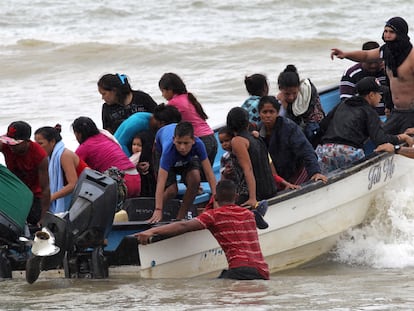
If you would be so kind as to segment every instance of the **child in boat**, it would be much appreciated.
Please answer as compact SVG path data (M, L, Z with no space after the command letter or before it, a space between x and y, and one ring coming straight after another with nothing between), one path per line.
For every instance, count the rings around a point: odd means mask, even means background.
M221 180L225 179L229 179L233 181L237 185L239 185L241 179L242 171L237 170L237 166L234 165L237 159L232 155L231 141L235 134L225 126L219 130L218 135L219 141L222 147L222 149L226 151L222 156L220 162L220 166Z
M235 204L236 194L236 186L232 180L221 180L217 185L216 190L216 194L214 195L216 208L210 209L204 212L200 215L188 221L175 222L167 225L154 227L148 230L135 234L140 243L145 245L150 242L154 235L169 236L174 236L182 234L186 232L207 229L211 232L218 242L226 255L229 268L223 271L218 278L245 280L260 279L269 280L269 275L268 266L263 257L258 239L255 218L251 211Z
M156 181L154 172L152 156L152 152L154 140L154 134L149 130L146 131L142 131L136 134L133 138L131 147L132 153L130 160L135 164L137 169L140 174L141 178L141 190L140 197L155 197Z
M249 114L249 122L254 126L252 127L257 127L260 123L260 118L258 108L259 101L262 96L268 96L269 88L266 76L262 74L254 74L250 76L246 76L244 81L246 89L250 96L244 102L241 107L246 110Z
M167 100L169 105L176 107L181 114L182 118L182 121L186 121L192 123L194 130L194 135L202 140L205 145L209 161L213 166L217 150L218 145L214 135L214 132L207 122L208 117L201 105L193 94L187 91L186 86L181 78L176 73L165 73L159 81L159 87L163 97ZM203 181L205 178L203 175L202 177Z
M157 183L155 195L155 209L153 215L148 221L151 223L159 222L162 218L162 211L164 202L175 197L178 191L177 180L177 175L180 175L186 186L186 190L183 197L182 205L177 214L177 219L183 219L193 202L198 192L200 184L201 176L200 170L203 168L213 196L215 193L216 179L207 156L206 148L201 139L195 136L193 127L190 122L181 122L165 125L158 129L155 140L155 146L156 152L160 154L159 167L157 177ZM154 113L155 123L158 114L157 109ZM167 108L159 107L164 110Z

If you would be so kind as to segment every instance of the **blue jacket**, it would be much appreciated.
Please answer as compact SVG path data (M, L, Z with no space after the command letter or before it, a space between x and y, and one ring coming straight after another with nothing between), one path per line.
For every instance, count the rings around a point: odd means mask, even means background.
M302 130L296 123L289 119L279 116L276 121L271 133L270 137L266 137L266 132L263 126L261 127L260 134L265 140L268 147L268 150L278 174L285 179L293 183L291 179L304 165L309 177L321 172L318 162L317 156L312 146L304 134Z

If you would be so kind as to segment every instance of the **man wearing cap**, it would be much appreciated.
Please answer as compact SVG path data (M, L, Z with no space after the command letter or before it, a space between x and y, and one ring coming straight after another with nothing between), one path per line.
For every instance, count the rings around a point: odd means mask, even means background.
M355 61L364 62L381 58L385 60L386 72L390 82L390 88L394 105L394 109L390 117L385 123L384 128L387 133L395 134L405 131L407 128L414 127L414 51L408 35L408 24L402 17L393 17L386 22L383 33L382 38L385 44L378 48L370 50L361 50L345 52L334 47L331 52L331 58L337 57L341 59L346 58Z
M374 142L375 146L388 142L394 144L398 144L403 141L410 145L414 144L414 140L406 134L393 135L385 133L382 124L375 111L375 108L381 99L381 86L378 80L374 77L365 77L356 84L356 95L347 99L335 107L320 124L324 134L321 140L321 145L317 146L316 151L321 169L323 174L345 166L357 160L362 159L365 155L363 148L365 141L369 138Z
M30 125L23 121L15 121L10 124L7 131L7 134L0 136L0 150L4 155L6 164L9 170L22 180L34 194L33 203L29 214L26 221L33 226L37 226L48 209L50 205L50 195L48 171L48 156L41 146L30 140L31 133L31 129Z

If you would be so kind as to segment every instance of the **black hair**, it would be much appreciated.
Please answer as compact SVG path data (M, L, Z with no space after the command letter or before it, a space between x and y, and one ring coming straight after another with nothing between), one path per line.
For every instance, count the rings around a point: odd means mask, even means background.
M244 109L240 107L233 107L229 112L227 116L227 127L231 130L235 132L239 132L239 131L247 129L249 125L249 117L248 112Z
M225 179L219 181L216 186L216 201L221 202L234 202L236 193L236 185L233 180Z
M23 121L14 121L8 126L7 135L8 136L18 140L23 140L27 141L31 139L30 138L32 131L31 127L27 122Z
M189 136L192 138L194 138L194 129L191 123L186 121L182 121L184 122L179 122L176 126L174 133L174 137L180 137Z
M61 126L60 124L56 124L55 127L52 127L48 126L42 127L36 130L34 134L37 135L41 135L49 142L53 140L55 140L56 143L62 140L61 133L60 135L61 130Z
M227 127L228 126L225 126L221 127L218 131L219 136L221 134L226 134L233 137L234 136L234 132Z
M263 96L259 101L258 108L259 114L262 109L263 109L264 105L268 103L272 105L278 112L280 111L280 107L281 105L279 100L274 96Z
M82 116L74 120L72 124L73 131L80 134L81 136L80 143L82 143L88 139L88 138L98 134L100 133L99 130L94 122L91 118Z
M193 94L187 91L186 87L183 81L177 74L173 73L164 73L159 82L159 89L171 90L175 94L179 95L183 94L187 94L189 100L192 104L195 107L196 111L203 120L207 120L208 118L207 114L204 111L201 105Z
M116 73L118 74L105 74L99 79L97 83L98 87L108 91L115 91L115 94L118 104L123 105L127 96L133 91L129 83L128 79L126 75Z
M268 90L268 85L266 76L262 74L254 74L250 76L245 76L245 78L244 82L246 87L246 89L250 95L260 96L264 96L265 94Z
M169 105L165 105L163 102L155 107L153 114L154 119L155 119L165 125L173 123L177 123L181 121L182 117L181 114L176 107Z
M142 149L140 158L139 162L152 162L152 152L154 141L154 134L152 131L148 130L138 132L133 139L138 138L141 140L142 145Z
M291 87L299 87L300 85L300 80L299 75L295 66L291 64L287 65L283 72L280 73L278 77L278 85L279 89L283 89Z
M370 50L375 49L379 47L379 44L377 42L373 41L368 41L364 43L363 42L362 49L363 50Z

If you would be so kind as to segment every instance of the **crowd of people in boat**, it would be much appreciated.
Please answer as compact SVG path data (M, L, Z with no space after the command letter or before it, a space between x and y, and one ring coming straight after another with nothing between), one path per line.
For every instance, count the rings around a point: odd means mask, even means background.
M310 79L300 77L296 66L288 65L279 75L277 81L279 92L275 96L269 95L268 79L265 75L258 73L245 77L244 83L249 96L241 106L232 108L228 113L225 127L219 130L218 139L225 152L221 160L220 179L233 181L235 188L234 204L256 211L256 224L266 209L257 209L260 201L273 197L281 190L298 188L307 181L327 182L330 171L344 167L365 156L364 146L369 139L375 146L377 151L399 152L401 142L411 147L414 143L410 135L414 132L414 91L414 54L408 35L408 26L402 18L394 17L387 21L383 33L384 45L380 47L377 42L365 42L361 51L347 52L332 48L331 57L348 58L359 62L344 73L340 83L341 102L327 114L323 110L317 89ZM4 155L7 167L31 189L35 200L26 222L37 227L47 211L57 214L68 210L72 192L83 169L93 169L103 173L110 171L119 177L119 190L125 198L144 197L155 197L154 215L147 221L154 223L162 221L164 204L178 194L178 180L185 184L186 188L176 219L184 219L195 198L201 192L200 181L208 181L213 204L216 198L216 175L213 169L218 147L214 131L207 122L208 117L195 95L188 91L182 78L175 73L164 73L157 84L167 103L158 104L145 92L132 89L128 77L123 74L106 74L97 81L98 90L102 97L102 129L89 117L80 116L73 121L72 127L79 146L74 152L65 147L58 127L45 126L34 131L34 142L31 138L31 126L23 121L15 121L8 126L6 134L0 137L0 150ZM200 223L207 228L207 220L200 215ZM140 235L144 244L149 236Z

